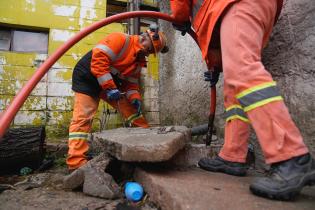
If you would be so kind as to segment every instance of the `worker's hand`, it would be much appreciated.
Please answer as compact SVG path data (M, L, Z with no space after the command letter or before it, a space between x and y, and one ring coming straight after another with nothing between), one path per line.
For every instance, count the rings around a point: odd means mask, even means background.
M182 36L186 36L184 35L191 29L191 25L190 21L186 21L188 22L184 22L183 24L178 24L172 23L174 29L180 31Z
M204 72L204 79L205 81L209 81L210 82L210 86L212 87L216 85L219 79L220 73L220 71L216 70L212 71L208 71Z
M107 91L106 89L106 94L108 99L111 101L114 101L112 100L116 101L120 99L121 94L119 90L117 89L108 89Z
M131 103L135 108L137 111L138 115L142 114L141 113L141 106L142 104L140 100L136 99L134 99Z

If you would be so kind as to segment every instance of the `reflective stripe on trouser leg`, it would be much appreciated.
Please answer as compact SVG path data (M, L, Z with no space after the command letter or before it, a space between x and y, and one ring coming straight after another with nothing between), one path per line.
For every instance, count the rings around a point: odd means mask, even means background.
M272 82L272 78L261 62L261 56L262 48L272 29L277 8L276 1L262 1L242 0L234 3L227 11L222 19L220 30L221 46L223 63L224 79L225 85L230 88L228 94L233 95L238 97L241 104L245 110L248 118L257 135L267 163L273 163L288 159L306 153L307 149L298 130L291 119L287 109L282 100L268 101L261 100L257 103L245 100L244 96L248 95L243 91L260 85ZM268 95L265 99L275 99L278 95L272 96ZM257 97L251 97L252 100Z
M244 111L246 112L271 102L283 100L283 99L280 95L275 82L268 82L250 88L245 90L238 94L237 94L236 98L239 100L240 104L244 107Z
M226 108L225 114L226 122L225 127L224 144L220 151L219 156L227 161L238 162L242 163L246 162L247 151L249 135L249 121L243 109L239 104L235 104L238 100L232 95L225 95L225 106L231 105ZM223 86L225 90L230 87ZM224 91L227 92L229 91Z
M226 120L226 121L230 121L234 119L237 119L241 120L245 122L249 122L249 121L243 109L240 105L233 105L229 107L225 110L224 116Z
M132 106L134 105L130 104L126 97L122 97L119 101L119 107L118 104L116 101L110 101L104 96L106 95L101 95L101 98L108 103L113 107L120 112L125 119L126 120L132 120L131 124L132 123L135 126L146 128L150 127L149 126L147 122L143 116L141 115L140 117L136 117L137 113L137 110Z
M84 94L79 93L75 93L74 103L73 116L69 129L69 136L68 147L69 147L67 160L66 161L69 169L74 169L78 168L83 165L87 162L85 155L89 148L88 141L87 143L88 137L88 133L90 132L92 120L94 116L98 106L99 99L96 99Z

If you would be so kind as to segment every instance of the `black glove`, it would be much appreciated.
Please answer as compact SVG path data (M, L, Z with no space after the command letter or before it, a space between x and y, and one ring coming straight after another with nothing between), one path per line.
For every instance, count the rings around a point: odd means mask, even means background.
M219 79L220 73L220 71L216 70L214 71L208 71L204 72L204 79L205 81L209 81L210 82L210 86L212 87L216 85Z
M178 24L172 23L174 29L180 31L181 31L181 35L184 36L185 36L186 33L191 29L191 25L190 21L187 21L182 24Z

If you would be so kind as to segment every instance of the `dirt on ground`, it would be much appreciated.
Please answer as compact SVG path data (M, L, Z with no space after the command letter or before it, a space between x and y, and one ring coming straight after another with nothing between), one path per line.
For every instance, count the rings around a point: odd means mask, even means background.
M111 210L159 210L155 205L149 201L149 197L145 196L141 203L129 203L123 196L119 199L113 200L109 200L88 196L82 193L80 189L73 191L65 191L63 188L63 178L68 172L66 168L58 166L44 172L30 174L25 176L13 175L0 176L0 210L14 210L18 209L27 210L42 210L46 209L57 210L94 210L98 209Z

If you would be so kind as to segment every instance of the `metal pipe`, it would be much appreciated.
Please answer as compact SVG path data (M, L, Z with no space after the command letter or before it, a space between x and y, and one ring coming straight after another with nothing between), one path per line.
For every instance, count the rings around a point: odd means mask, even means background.
M200 124L202 125L198 125L191 128L191 135L194 136L198 136L207 134L208 130L208 124Z
M19 110L22 106L29 95L41 79L48 71L55 62L68 50L75 44L83 38L94 31L102 27L111 23L119 21L124 19L138 17L149 17L161 19L171 22L176 22L173 18L167 14L151 11L135 11L133 12L129 12L117 14L96 22L89 26L85 28L71 38L61 46L37 69L33 75L22 88L17 94L13 100L3 113L1 113L0 124L0 141L8 128L13 119Z

